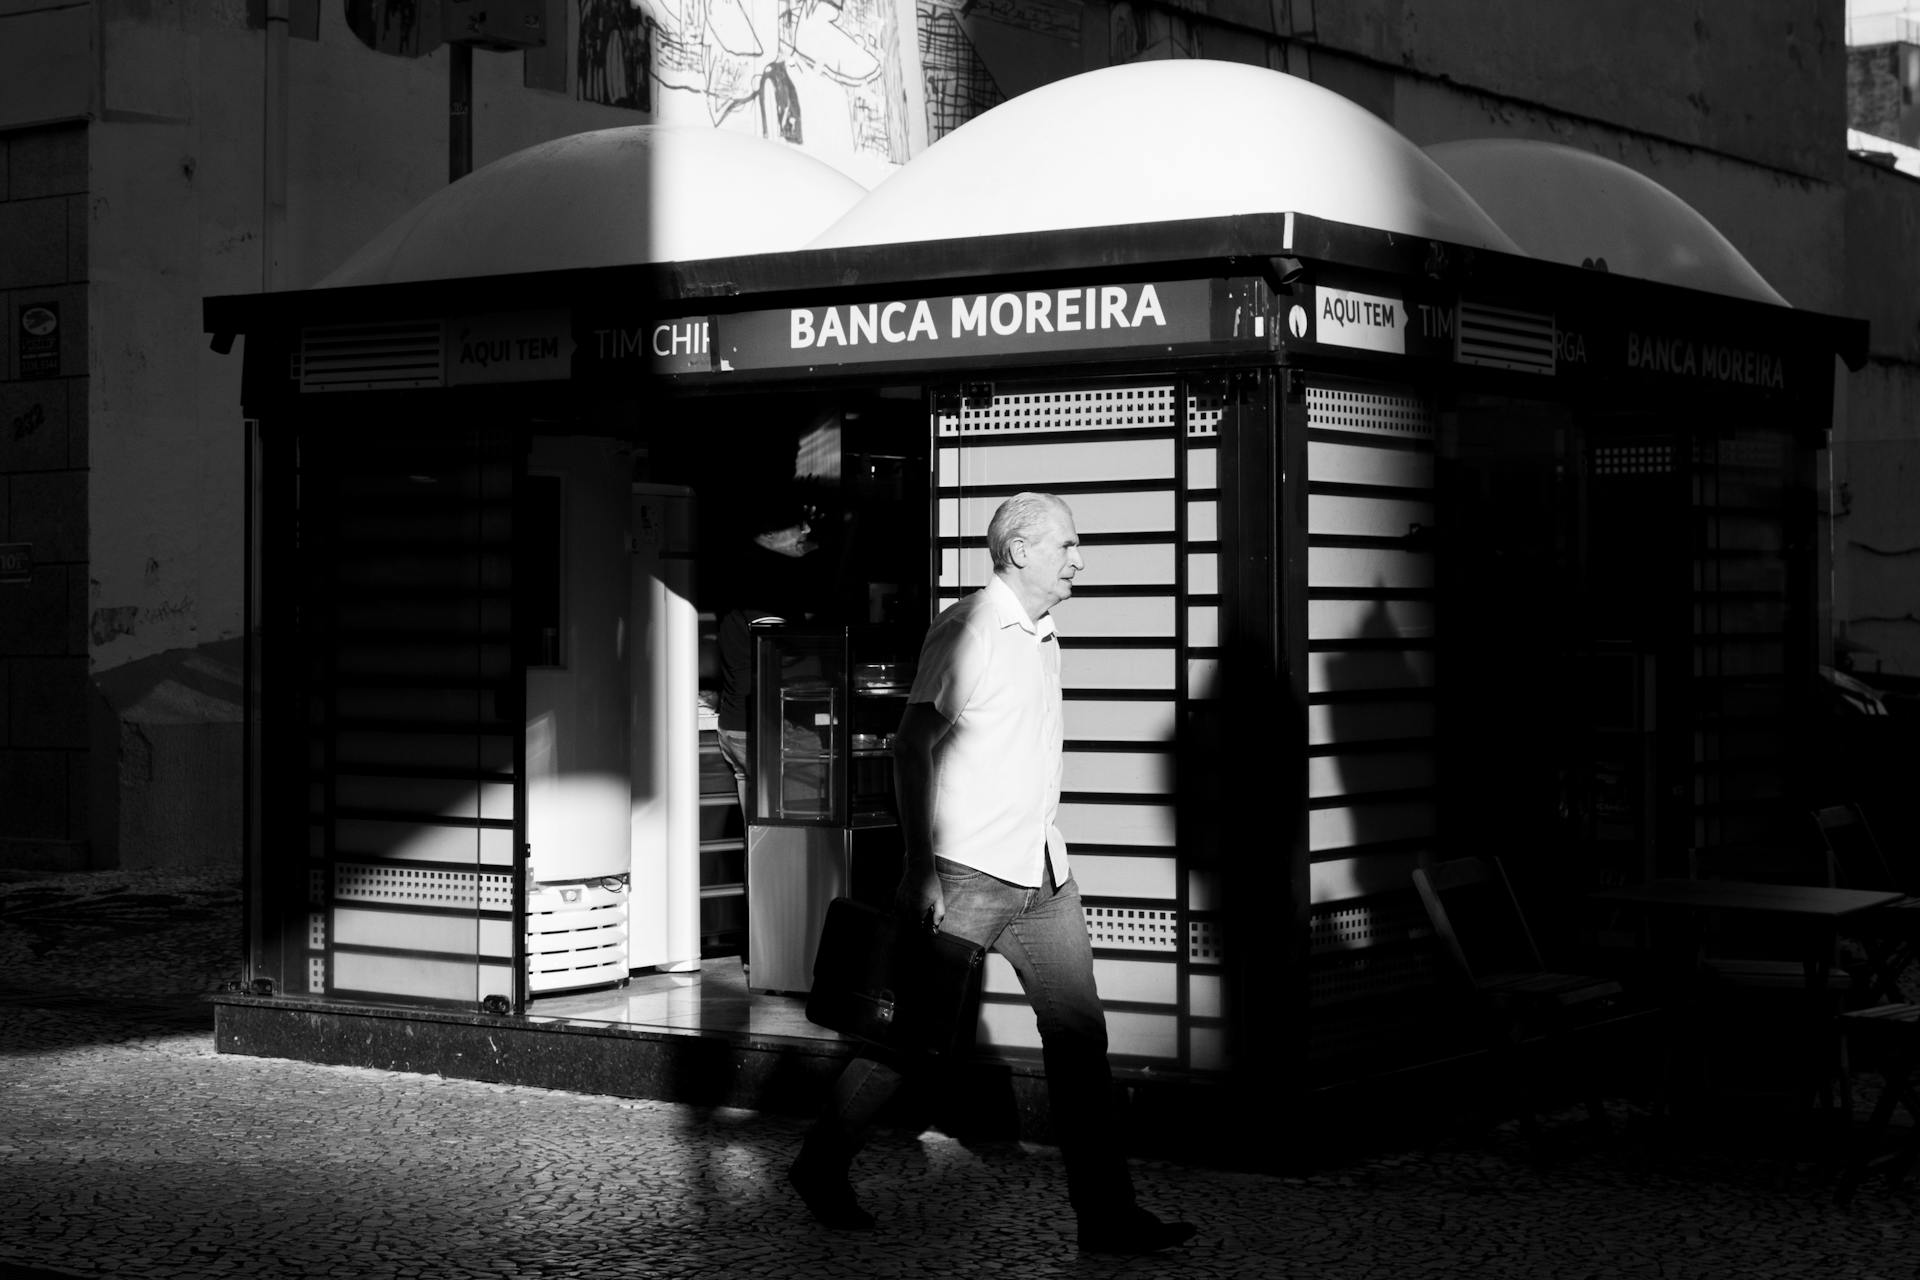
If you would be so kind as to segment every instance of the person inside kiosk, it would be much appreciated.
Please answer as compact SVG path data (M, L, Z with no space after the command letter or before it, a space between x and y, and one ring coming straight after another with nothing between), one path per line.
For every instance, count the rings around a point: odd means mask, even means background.
M1036 1014L1051 1105L1058 1127L1082 1252L1137 1255L1177 1245L1196 1233L1191 1223L1164 1221L1137 1203L1113 1113L1106 1017L1097 993L1084 908L1057 825L1064 744L1060 655L1051 610L1072 595L1074 577L1084 566L1071 510L1054 495L1021 492L1003 502L990 520L987 537L993 572L987 586L944 610L927 632L897 738L894 767L906 861L893 906L904 919L987 946L1010 961ZM889 1057L868 1046L845 1069L788 1175L814 1217L837 1230L871 1230L876 1220L859 1205L848 1179L852 1160L875 1117L908 1073L924 1071L926 1062Z

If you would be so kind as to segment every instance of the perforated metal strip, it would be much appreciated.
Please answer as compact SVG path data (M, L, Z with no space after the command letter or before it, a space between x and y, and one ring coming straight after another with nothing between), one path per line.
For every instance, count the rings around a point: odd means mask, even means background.
M1171 910L1090 906L1084 908L1092 946L1100 948L1172 953L1178 946L1178 914Z
M1431 406L1424 398L1415 395L1385 391L1352 389L1322 385L1311 385L1305 390L1310 427L1413 439L1432 440L1436 419Z
M1410 894L1384 896L1314 910L1312 920L1311 1000L1316 1006L1386 995L1432 986L1436 974L1430 923L1418 899Z
M1212 437L1218 434L1220 421L1224 415L1227 401L1225 395L1219 391L1201 390L1189 395L1187 401L1187 433L1189 437Z
M1599 446L1592 449L1592 469L1594 475L1608 477L1672 473L1675 464L1674 445L1670 440L1660 439Z
M936 431L943 437L1013 433L1026 434L1085 430L1168 429L1175 421L1174 386L1090 388L997 395L983 403L964 405L958 410L936 413Z
M1188 960L1195 964L1217 965L1224 961L1221 925L1216 921L1205 919L1193 919L1188 921Z
M335 900L343 901L375 902L440 908L508 911L512 910L512 880L509 874L483 874L467 871L341 863L335 869Z

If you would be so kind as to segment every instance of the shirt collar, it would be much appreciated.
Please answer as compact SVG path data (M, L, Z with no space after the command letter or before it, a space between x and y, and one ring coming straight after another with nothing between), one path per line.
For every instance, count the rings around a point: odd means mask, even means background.
M1015 624L1041 640L1056 633L1055 624L1050 612L1042 615L1037 621L1030 618L1016 596L999 574L994 573L985 589L994 611L997 625L1002 628Z

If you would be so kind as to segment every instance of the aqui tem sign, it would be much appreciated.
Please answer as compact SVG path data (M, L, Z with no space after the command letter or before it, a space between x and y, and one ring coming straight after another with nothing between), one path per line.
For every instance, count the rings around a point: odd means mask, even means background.
M574 343L569 315L561 310L544 312L462 316L448 320L445 325L446 379L450 386L538 380L562 380L570 375Z
M0 544L0 583L24 583L32 578L32 543L16 543L12 544Z
M1401 355L1405 355L1408 313L1401 299L1352 291L1315 286L1314 338L1318 343Z

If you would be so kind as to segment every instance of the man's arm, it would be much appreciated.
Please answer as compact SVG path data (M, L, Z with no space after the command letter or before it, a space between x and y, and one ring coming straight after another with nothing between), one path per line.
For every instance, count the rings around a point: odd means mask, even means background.
M906 860L894 904L899 915L918 924L930 920L935 929L944 917L945 904L935 866L932 838L934 760L937 746L954 726L931 702L909 703L894 740L894 779Z

